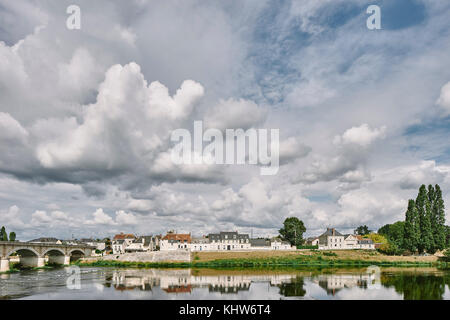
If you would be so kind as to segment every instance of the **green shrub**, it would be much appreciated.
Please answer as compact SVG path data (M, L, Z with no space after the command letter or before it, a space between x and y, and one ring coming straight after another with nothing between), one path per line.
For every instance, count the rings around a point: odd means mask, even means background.
M305 249L316 250L318 249L318 245L300 245L296 247L298 248L296 249Z
M332 252L323 252L323 255L326 256L331 256L335 257L338 255L336 253Z

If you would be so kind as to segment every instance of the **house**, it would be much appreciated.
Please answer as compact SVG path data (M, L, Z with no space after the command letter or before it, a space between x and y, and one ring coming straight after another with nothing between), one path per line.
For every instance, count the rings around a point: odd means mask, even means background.
M291 245L289 242L285 241L281 241L280 239L276 238L271 240L271 250L294 250L296 249L295 246L291 246Z
M375 245L371 239L363 238L364 237L357 235L359 236L356 236L358 240L357 245L359 250L360 249L366 249L370 250L375 249Z
M212 244L211 246L210 241L207 237L203 236L204 237L196 238L192 238L191 245L190 247L191 251L212 251Z
M208 236L211 246L211 250L221 251L242 250L247 250L251 247L249 235L247 234L240 234L237 232L221 232L219 233L209 234Z
M366 249L371 250L376 248L372 240L363 238L358 235L347 234L345 235L340 233L334 228L328 228L320 237L312 238L309 243L313 245L319 244L319 250L329 250L362 249Z
M345 245L344 240L345 240L345 236L340 233L334 228L327 228L326 232L325 232L321 235L318 237L319 241L319 249L344 249Z
M319 237L310 237L306 239L306 244L309 245L314 246L318 246L319 244Z
M137 238L129 245L125 248L125 252L140 252L155 251L158 243L159 246L159 239L156 237L149 235L151 236L140 236Z
M113 254L121 254L125 253L125 249L134 241L136 237L132 234L127 234L122 233L118 234L113 237L112 246Z
M200 238L193 238L189 247L191 251L195 252L198 251L238 251L261 250L291 250L296 249L287 242L277 238L269 239L262 238L258 239L250 239L248 234L240 234L237 232L220 232L218 233L212 233Z
M171 232L169 232L161 239L160 244L160 250L162 251L183 250L190 250L191 238L190 232L189 234L179 234Z
M259 239L250 239L250 243L251 245L250 249L253 250L295 250L295 247L290 245L290 243L286 241L282 241L282 240L278 238L267 239L261 238L257 238Z

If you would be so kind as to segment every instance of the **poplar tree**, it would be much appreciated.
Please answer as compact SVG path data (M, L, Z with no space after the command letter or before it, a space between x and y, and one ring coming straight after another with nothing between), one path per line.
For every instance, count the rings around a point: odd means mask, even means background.
M433 235L431 225L431 216L432 212L426 186L422 185L419 190L419 193L416 200L416 205L418 213L419 218L420 232L418 245L418 249L419 253L426 251L431 251L433 246Z
M403 247L408 250L414 253L418 250L418 244L420 237L420 230L419 219L415 201L411 199L408 203L408 208L405 215L404 238L403 243Z
M445 214L445 208L444 201L442 197L442 192L439 185L436 184L435 189L435 200L433 206L433 218L432 222L434 242L434 250L443 250L446 246L446 232L445 221L446 223Z

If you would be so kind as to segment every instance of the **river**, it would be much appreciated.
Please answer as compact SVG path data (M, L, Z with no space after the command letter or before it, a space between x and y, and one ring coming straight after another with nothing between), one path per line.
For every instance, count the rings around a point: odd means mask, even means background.
M445 299L450 300L450 271L431 268L409 268L405 269L393 268L371 270L363 269L332 269L314 270L278 269L264 270L260 269L228 270L196 269L133 269L90 267L68 267L48 270L32 270L0 275L0 299L193 299L197 300L208 299L323 299Z

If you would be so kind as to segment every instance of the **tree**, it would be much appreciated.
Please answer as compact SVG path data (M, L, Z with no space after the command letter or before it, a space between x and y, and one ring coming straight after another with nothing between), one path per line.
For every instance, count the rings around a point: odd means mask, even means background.
M360 235L366 235L370 233L371 233L371 229L370 231L369 228L365 225L361 226L360 226L354 230L355 234Z
M6 232L6 230L4 226L3 225L0 231L0 241L8 241L8 236Z
M447 233L446 235L445 216L445 208L444 201L442 197L442 192L439 185L435 185L435 194L434 201L432 207L432 223L434 251L439 250L443 250L446 246L446 241Z
M401 221L398 221L392 224L388 224L382 227L378 230L378 234L384 235L388 240L395 243L399 248L403 248L404 236L405 222Z
M16 233L14 232L10 232L9 237L9 241L16 241Z
M426 186L422 185L419 190L419 193L416 200L416 205L419 217L420 233L418 245L418 249L419 253L427 251L431 251L433 246L433 237L431 225L431 215L432 213L427 191Z
M450 247L450 226L445 226L446 234L446 247Z
M303 239L303 234L306 230L303 222L295 217L286 218L283 224L285 226L279 230L279 234L284 241L288 241L292 245L298 246L303 244L304 240Z
M388 243L388 239L383 235L376 233L371 233L363 237L371 240L375 243L379 244L383 244Z
M408 208L405 214L404 236L403 241L403 248L410 251L414 253L418 250L419 241L420 237L420 226L418 212L416 205L414 200L410 199L408 203Z

